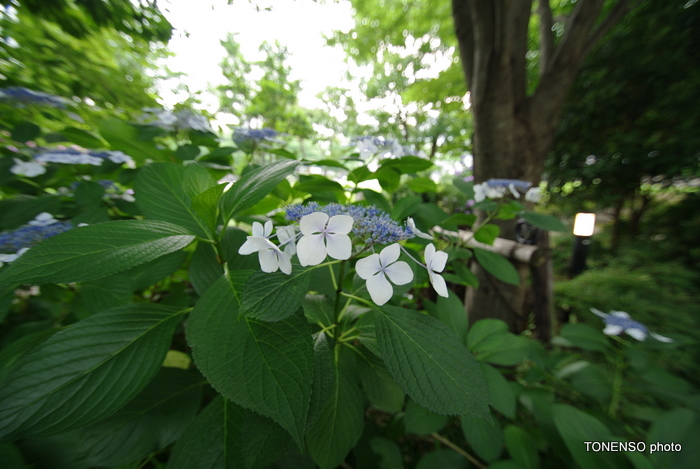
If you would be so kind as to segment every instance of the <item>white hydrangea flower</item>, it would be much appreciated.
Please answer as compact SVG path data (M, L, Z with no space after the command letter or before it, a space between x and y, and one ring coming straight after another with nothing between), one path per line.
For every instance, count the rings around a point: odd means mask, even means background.
M443 251L437 251L434 245L432 243L426 246L424 254L430 282L437 293L443 297L448 297L448 291L445 280L439 273L444 270L449 256Z
M357 143L357 148L361 158L364 159L368 158L378 152L378 147L369 139L363 139Z
M411 230L415 236L425 239L429 240L433 240L432 236L421 231L416 227L414 220L410 217L408 217L407 220L407 225Z
M413 273L410 267L406 262L398 261L400 254L400 247L398 243L395 243L382 250L380 254L373 254L365 258L358 260L356 267L356 271L359 276L366 281L368 291L373 301L378 305L383 305L393 296L393 288L388 279L396 285L403 285L413 281Z
M536 203L540 202L540 201L542 197L541 192L539 187L533 187L529 189L528 190L525 195L525 200L529 202Z
M594 308L590 308L592 312L603 319L606 325L603 333L607 335L619 335L624 332L637 340L642 341L646 340L647 334L659 341L669 343L674 341L671 339L649 331L645 325L637 321L632 320L629 314L623 311L611 311L609 315Z
M301 218L299 224L302 236L297 245L297 255L302 266L318 265L328 256L340 260L346 260L351 256L352 250L351 240L348 234L352 229L354 221L352 217L347 215L337 215L330 217L324 212L314 212Z
M477 203L481 202L487 198L498 198L502 197L505 193L505 187L493 187L489 186L486 182L474 185L474 199Z
M257 236L248 236L246 243L250 245L252 252L258 252L259 263L263 272L269 273L276 272L279 268L284 274L290 275L292 268L291 261L288 255L280 250L278 247L266 238Z
M242 255L247 255L256 252L258 252L260 244L254 242L250 242L250 239L259 237L262 238L269 238L272 233L273 227L272 221L268 220L264 226L258 222L253 222L252 229L252 236L248 237L246 242L240 247L238 253Z
M14 261L22 255L27 251L30 249L25 247L18 250L16 253L12 254L0 254L0 267L5 263L10 263Z
M28 224L32 226L47 226L59 222L53 216L53 215L47 212L42 212L36 216L34 220L28 222Z
M16 158L13 158L16 164L9 169L14 174L21 176L29 177L33 177L38 176L45 173L46 171L45 167L39 163L35 162L26 162Z

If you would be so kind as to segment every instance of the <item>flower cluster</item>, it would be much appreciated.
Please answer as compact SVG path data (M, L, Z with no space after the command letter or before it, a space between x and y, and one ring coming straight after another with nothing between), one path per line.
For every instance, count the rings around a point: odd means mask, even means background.
M271 242L273 227L271 220L263 224L253 222L252 234L240 248L238 253L245 255L257 252L261 268L265 272L281 271L289 275L292 269L291 258L296 253L302 266L319 265L328 257L338 260L347 260L353 258L353 242L365 245L354 252L356 256L377 245L388 245L379 253L374 253L357 261L355 269L359 277L365 280L370 297L378 306L386 303L393 294L393 285L409 284L413 279L413 272L406 262L398 260L403 249L397 242L418 236L432 240L429 235L419 232L411 219L404 228L394 221L385 213L374 207L332 204L322 207L313 202L305 206L297 205L286 208L287 220L298 222L299 234L293 225L277 228L276 236L280 242L279 246ZM448 296L446 284L440 273L446 266L447 254L438 250L430 243L425 250L425 265L408 256L428 271L429 280L437 292L444 297Z
M17 158L13 158L15 164L10 168L10 172L19 176L30 177L35 177L43 174L46 172L46 168L41 164L34 161L26 162Z
M603 333L607 335L619 335L623 332L640 341L644 341L648 335L659 341L669 343L674 341L672 339L662 336L653 332L649 332L648 328L642 323L632 320L628 313L621 311L611 311L609 315L594 308L590 308L592 312L603 319L606 325Z
M274 142L276 137L278 136L278 132L273 129L266 128L258 129L254 129L239 127L233 129L233 139L235 143L239 144L244 141L253 141L257 143L264 141Z
M540 201L541 196L539 187L530 187L533 185L530 182L513 179L490 179L485 182L474 185L474 198L477 203L489 198L495 199L504 197L508 191L516 198L520 198L520 192L525 193L525 200L531 202L536 203Z
M100 151L88 150L66 149L54 149L50 150L46 150L36 156L35 161L41 163L85 164L96 166L102 165L103 161L108 159L114 163L119 164L127 163L132 164L133 162L132 158L120 151Z
M141 117L141 121L153 126L159 127L165 130L170 131L185 130L190 129L205 132L213 132L208 121L204 116L196 114L188 110L184 109L176 112L172 112L164 109L154 108L143 108L144 113Z
M0 89L0 102L4 101L18 104L21 106L27 104L36 104L59 108L63 108L72 103L67 99L41 92L31 90L21 87L9 87L7 88Z
M304 216L316 212L321 212L330 216L341 215L347 215L353 218L353 234L360 240L366 244L387 244L416 237L415 228L409 225L402 227L387 214L381 210L373 206L344 205L332 203L322 207L317 202L312 202L306 205L298 205L286 207L286 219L292 221L298 221Z
M0 233L0 265L4 262L11 262L23 254L27 250L45 239L74 228L71 223L57 220L50 214L46 212L42 212L26 225L10 232Z
M408 155L414 155L425 158L427 156L421 151L416 151L413 147L401 145L398 140L391 139L387 139L380 137L362 137L354 139L355 145L362 159L365 159L377 153L389 153L395 158L399 158Z

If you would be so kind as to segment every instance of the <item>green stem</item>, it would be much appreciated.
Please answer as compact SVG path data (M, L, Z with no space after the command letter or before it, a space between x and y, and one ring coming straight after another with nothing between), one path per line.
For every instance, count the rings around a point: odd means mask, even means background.
M460 447L448 439L437 433L432 433L431 436L446 446L450 448L464 457L477 467L481 469L486 469L486 466L473 456L468 453Z
M344 292L340 292L340 295L344 296L351 299L364 303L373 308L374 308L375 304L363 298L354 295L348 294Z
M467 239L462 242L462 244L466 246L474 237L477 232L484 226L494 218L497 213L497 209L496 211L490 212L481 224L480 224L475 228L473 227L471 235Z
M619 404L622 391L623 365L623 356L622 349L618 347L618 350L615 365L615 372L613 381L612 394L608 411L608 415L612 418L615 418L619 407Z

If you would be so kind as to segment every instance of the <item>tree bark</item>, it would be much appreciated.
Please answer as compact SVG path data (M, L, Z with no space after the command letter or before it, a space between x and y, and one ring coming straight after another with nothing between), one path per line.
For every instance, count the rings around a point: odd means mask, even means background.
M551 9L548 4L538 5L537 11L545 26L540 28L540 48L542 59L538 85L533 94L527 95L527 75L528 29L532 12L532 0L452 0L455 31L459 45L461 62L471 96L474 125L473 153L475 182L482 182L491 178L510 178L539 183L547 154L553 142L560 114L569 90L587 53L624 13L630 0L619 0L604 18L600 18L604 0L579 0L567 20L561 37L556 44L551 31ZM512 330L521 330L525 287L526 269L518 269L523 273L520 288L500 284L475 264L475 273L481 282L481 288L467 293L466 306L471 322L486 317L496 317L506 320ZM502 226L502 236L514 239L513 221Z

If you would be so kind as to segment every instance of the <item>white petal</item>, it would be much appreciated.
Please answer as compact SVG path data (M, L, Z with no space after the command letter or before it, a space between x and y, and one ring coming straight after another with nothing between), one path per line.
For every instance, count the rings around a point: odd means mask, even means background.
M406 262L402 261L398 261L385 268L385 271L387 275L392 282L397 285L404 285L410 283L413 279L413 272L410 267Z
M446 298L449 296L445 280L442 276L433 272L429 270L428 272L429 276L429 279L435 290L439 295Z
M631 318L629 314L627 312L619 311L611 311L611 314L614 316L630 319Z
M353 226L354 220L351 216L345 215L337 215L332 217L328 220L327 231L330 233L345 234L347 235L351 231Z
M279 262L277 254L274 250L270 249L265 249L258 252L260 265L262 271L269 273L277 271L279 267Z
M357 261L355 268L356 272L360 278L364 279L368 279L379 272L381 268L379 261L380 258L378 254L373 254Z
M380 261L381 265L385 267L398 260L400 255L400 247L398 243L395 243L384 248L380 253Z
M539 187L533 187L529 189L525 195L525 200L530 202L537 203L541 200L541 195Z
M303 235L309 235L321 232L325 230L325 226L329 219L328 215L322 212L316 212L303 216L300 220L299 224L300 230Z
M382 272L368 279L367 280L367 289L373 301L378 305L383 305L393 296L393 288Z
M267 238L268 237L272 234L273 226L272 222L273 221L269 220L265 223L264 229L264 233L263 236Z
M632 337L640 341L644 341L646 338L646 333L644 330L636 328L629 328L625 330L625 332Z
M446 264L448 260L448 256L446 252L442 251L437 251L434 256L431 263L430 267L432 271L438 272L442 272L445 268Z
M591 312L602 318L604 318L608 316L609 315L600 311L595 308L590 308Z
M669 343L673 342L673 339L663 336L660 335L653 332L651 332L650 335L655 339L662 342Z
M243 255L248 255L254 252L257 252L259 249L254 246L251 242L247 240L238 250L238 254ZM247 238L254 238L251 236Z
M509 184L508 188L513 196L516 198L520 198L520 195L516 188L514 184Z
M432 262L433 257L436 251L436 250L435 246L431 243L431 244L427 245L424 251L424 258L427 266L429 267Z
M352 244L350 238L345 234L326 235L326 250L328 255L334 259L343 260L349 259L352 253Z
M325 244L323 242L323 235L309 235L301 237L297 245L297 253L301 266L318 265L326 258L327 252Z
M432 240L433 238L431 235L424 233L417 228L414 221L411 217L407 217L407 224L415 236L425 239Z
M291 260L287 254L283 252L278 252L277 255L280 270L287 275L291 274L292 268Z
M622 332L623 328L621 326L615 325L609 324L611 325L607 325L603 331L604 334L609 335L618 335Z
M258 222L253 222L252 227L252 236L260 237L264 237L264 229L262 224Z

